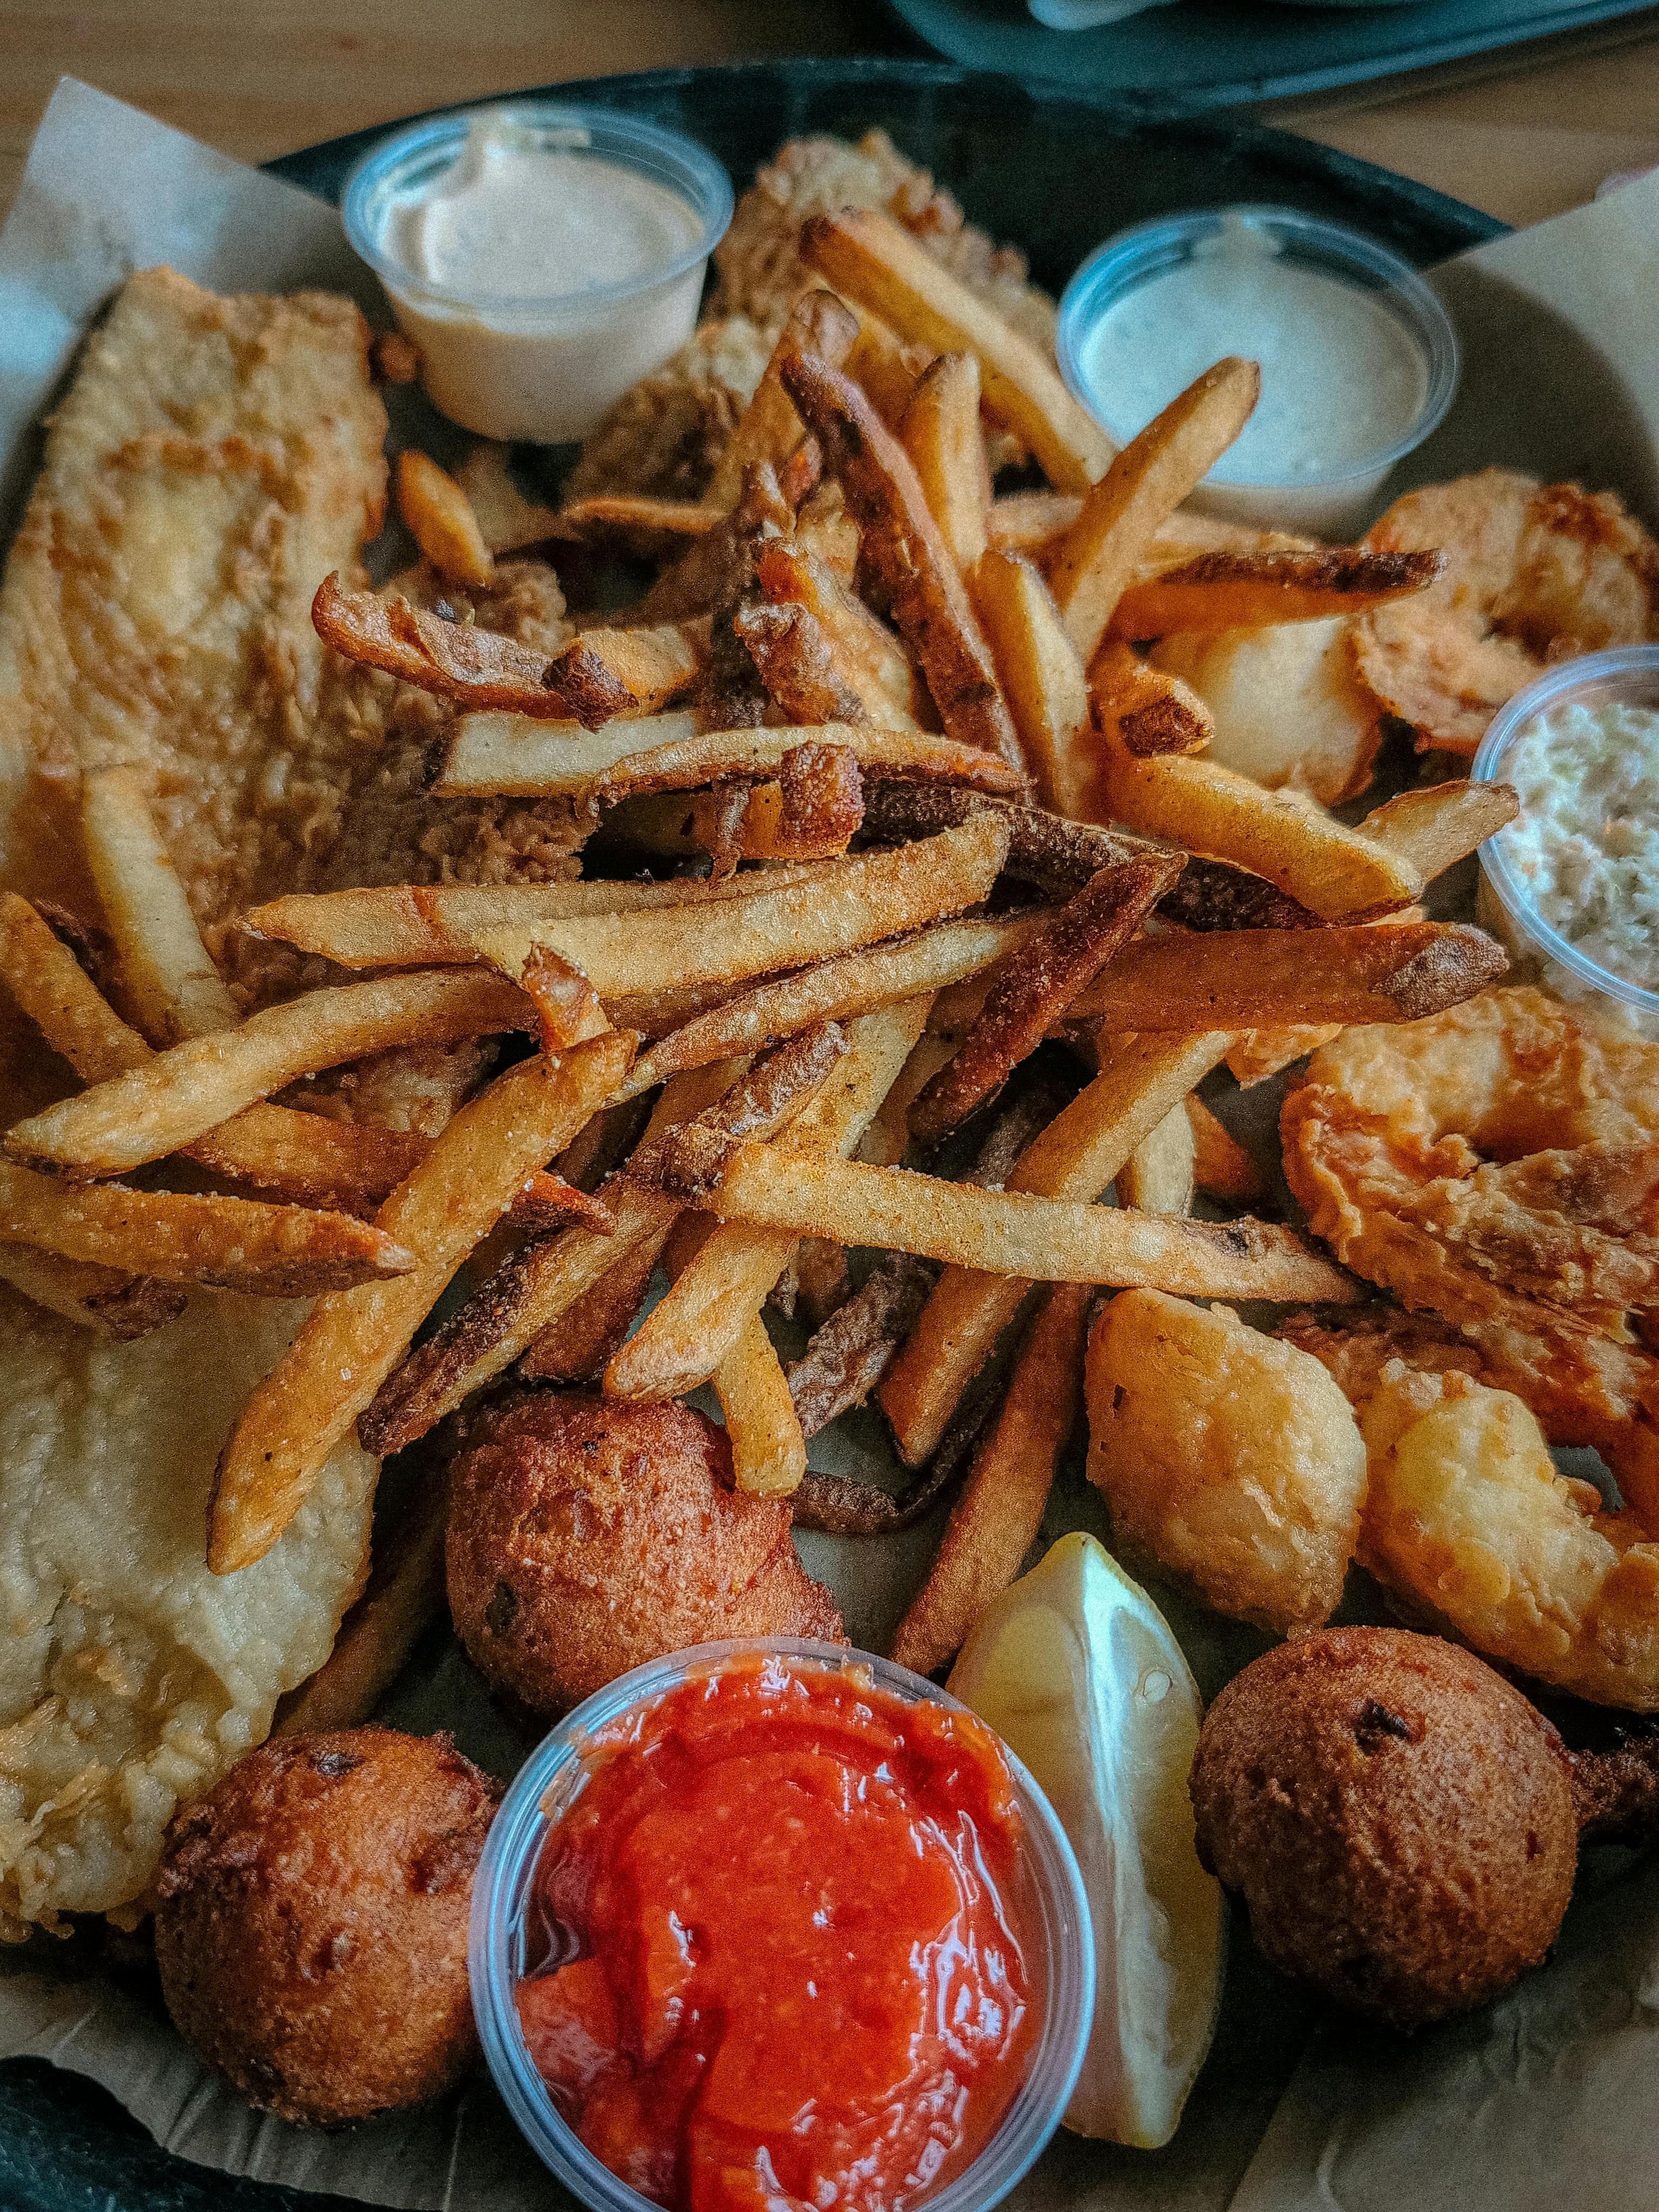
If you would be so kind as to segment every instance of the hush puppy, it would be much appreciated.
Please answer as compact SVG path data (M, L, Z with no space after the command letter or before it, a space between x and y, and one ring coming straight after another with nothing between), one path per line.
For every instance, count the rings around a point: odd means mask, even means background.
M733 1491L725 1431L701 1413L678 1402L614 1402L588 1391L540 1390L502 1400L474 1419L454 1462L447 1547L447 1584L454 1626L471 1660L507 1702L538 1716L557 1717L629 1668L689 1645L715 1639L775 1635L846 1640L832 1595L806 1574L794 1551L787 1502Z
M466 1960L471 1880L495 1806L495 1785L442 1735L421 1740L383 1727L274 1739L240 1759L209 1794L174 1818L157 1880L155 1948L171 2017L198 2057L257 2107L294 2123L330 2126L427 2099L449 2087L470 2064L477 2050Z
M1272 1962L1356 2013L1409 2027L1486 2003L1549 1950L1574 1885L1577 1838L1572 1766L1556 1730L1519 1692L1473 1654L1435 1638L1401 1631L1355 1627L1324 1630L1258 1658L1221 1691L1204 1720L1190 1778L1200 1858L1225 1887L1243 1893L1256 1945Z
M1304 1632L1324 1623L1340 1600L1359 1528L1367 1458L1353 1412L1338 1385L1315 1357L1247 1326L1227 1307L1205 1308L1153 1290L1122 1291L1106 1306L1091 1339L1085 1377L1090 1431L1089 1477L1106 1498L1115 1545L1133 1564L1182 1582L1217 1610L1284 1636Z

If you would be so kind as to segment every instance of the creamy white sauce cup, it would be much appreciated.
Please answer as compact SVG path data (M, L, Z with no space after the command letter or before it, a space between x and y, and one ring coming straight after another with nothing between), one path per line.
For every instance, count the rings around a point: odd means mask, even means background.
M344 189L342 214L351 244L382 281L399 325L420 350L423 385L438 409L466 428L493 438L556 444L582 438L632 385L663 365L695 328L708 257L730 223L733 198L727 173L702 145L659 126L603 109L526 100L455 112L420 123L381 142L353 169ZM488 249L473 258L451 246L440 274L420 265L418 217L437 196L453 191L461 165L484 133L509 155L586 167L584 221L574 232L567 264L553 284L490 282ZM659 250L641 255L637 221L622 256L630 263L618 277L608 274L605 185L619 170L627 173L629 199L654 200L665 216ZM501 240L483 239L498 263L515 258ZM528 268L537 258L532 249L518 256Z
M1070 390L1121 447L1212 361L1231 353L1261 360L1263 398L1233 454L1225 456L1191 498L1192 506L1228 520L1330 538L1352 536L1375 514L1388 475L1443 419L1457 386L1458 345L1449 315L1430 288L1401 257L1355 231L1289 209L1243 204L1153 220L1110 239L1078 269L1061 298L1057 338L1059 362ZM1212 271L1235 270L1237 307L1194 289ZM1279 436L1282 464L1274 463L1269 434ZM1328 338L1323 358L1316 358L1322 328Z
M1480 847L1477 919L1506 946L1515 967L1512 980L1538 981L1582 1008L1601 1024L1628 1034L1659 1041L1659 993L1610 971L1542 917L1507 848L1502 830ZM1495 716L1470 766L1472 779L1512 782L1517 751L1544 714L1576 703L1595 708L1613 702L1659 710L1659 645L1619 647L1579 657L1553 669L1515 696Z

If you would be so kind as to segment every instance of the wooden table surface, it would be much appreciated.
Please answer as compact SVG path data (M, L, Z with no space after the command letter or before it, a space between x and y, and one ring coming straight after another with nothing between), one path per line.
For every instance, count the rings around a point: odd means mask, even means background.
M438 0L270 0L205 8L200 0L0 0L0 209L9 205L34 125L58 75L70 72L248 161L435 105L545 82L666 64L791 53L912 51L876 0L497 0L471 8ZM1601 33L1580 33L1461 69L1455 81L1405 80L1264 110L1267 118L1419 179L1516 224L1534 222L1583 201L1608 173L1659 163L1659 8Z

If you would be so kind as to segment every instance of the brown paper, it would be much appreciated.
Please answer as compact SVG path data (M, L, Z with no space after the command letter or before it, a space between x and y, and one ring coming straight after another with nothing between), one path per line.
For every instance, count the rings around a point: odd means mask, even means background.
M1022 2212L1097 2206L1107 2212L1529 2212L1571 2203L1632 2212L1659 2200L1650 2117L1659 2103L1659 1865L1605 1851L1591 1858L1553 1960L1489 2012L1409 2041L1335 2024L1261 1964L1236 1923L1220 2033L1174 2145L1153 2154L1060 2137L1010 2202ZM65 78L48 109L0 246L0 528L36 465L38 422L81 337L126 274L162 259L217 289L331 286L381 308L331 210ZM1419 482L1496 461L1617 487L1659 520L1659 176L1532 232L1488 245L1435 274L1465 342L1464 387L1447 423L1399 482ZM40 2055L100 2081L169 2149L207 2166L417 2212L526 2212L558 2195L482 2078L438 2106L325 2136L261 2118L202 2071L149 1997L105 1978L70 1978L50 1938L0 1955L0 2056ZM505 1779L529 1747L493 1708L449 1638L434 1638L387 1700L386 1718L411 1729L452 1728L464 1749ZM927 1524L884 1545L803 1536L806 1564L836 1588L855 1642L882 1649L937 1540ZM1265 1638L1159 1592L1207 1695L1264 1645ZM815 1464L893 1482L897 1477L878 1417L866 1413L816 1441ZM1041 1544L1070 1527L1103 1528L1077 1458L1057 1485ZM1266 1085L1231 1107L1241 1136L1270 1137L1273 1096Z

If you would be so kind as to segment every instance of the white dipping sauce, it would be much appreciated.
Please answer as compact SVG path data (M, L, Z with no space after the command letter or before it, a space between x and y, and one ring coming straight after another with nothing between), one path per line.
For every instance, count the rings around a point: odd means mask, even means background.
M705 264L702 257L671 277L665 274L696 250L703 228L698 211L672 189L620 161L547 143L544 135L498 120L473 122L459 158L428 188L395 199L381 232L380 251L407 276L386 283L399 324L421 350L422 380L439 409L467 428L496 438L558 442L581 438L629 386L662 365L694 329ZM629 287L621 298L606 297L606 288Z
M1524 726L1505 753L1501 773L1520 797L1520 815L1498 836L1499 849L1539 916L1578 951L1620 980L1659 991L1659 709L1609 700L1595 705L1578 701L1547 709Z
M1429 366L1420 343L1380 295L1280 252L1276 240L1237 218L1229 218L1187 258L1156 274L1108 306L1079 344L1078 365L1102 422L1125 443L1213 362L1230 354L1255 359L1261 369L1261 398L1238 439L1206 479L1206 485L1310 487L1364 470L1365 463L1408 436L1422 415L1428 394ZM1280 503L1285 522L1297 518Z

